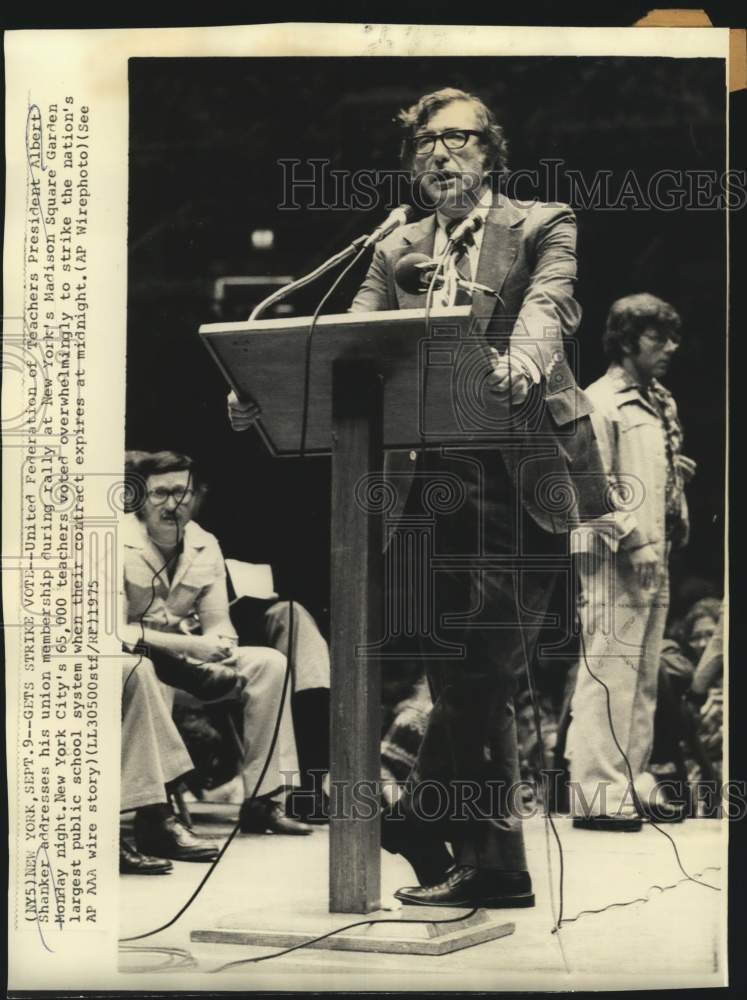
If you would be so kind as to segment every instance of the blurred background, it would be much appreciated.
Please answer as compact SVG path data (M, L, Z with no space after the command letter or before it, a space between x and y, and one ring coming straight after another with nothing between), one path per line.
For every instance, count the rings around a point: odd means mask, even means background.
M226 386L196 334L202 322L244 319L274 279L300 276L361 233L373 229L402 198L403 188L384 186L376 207L279 209L288 194L281 160L299 160L298 176L311 176L310 159L329 160L328 170L397 170L400 138L393 117L425 92L449 85L475 92L492 107L508 135L512 170L538 170L541 159L562 159L557 188L546 192L519 186L519 196L569 200L563 172L577 170L589 186L598 170L608 172L610 192L619 193L631 169L643 189L656 170L724 172L726 96L722 61L624 58L373 58L355 59L135 59L130 61L130 141L127 447L183 450L197 458L211 487L199 521L218 535L226 556L272 564L279 593L302 601L328 631L329 459L269 459L254 431L234 435L226 420ZM611 211L591 210L576 205L579 229L579 298L585 314L578 336L579 381L584 386L605 371L599 340L611 301L634 291L649 291L673 303L683 316L684 340L666 382L677 399L686 434L686 452L699 463L698 477L688 493L692 520L691 543L672 563L672 617L678 617L699 597L723 592L726 271L725 214L717 209L634 209L635 197ZM323 281L287 303L287 314L310 314L327 286ZM328 312L344 312L365 271L365 262L329 303ZM299 192L299 201L308 206L310 192Z

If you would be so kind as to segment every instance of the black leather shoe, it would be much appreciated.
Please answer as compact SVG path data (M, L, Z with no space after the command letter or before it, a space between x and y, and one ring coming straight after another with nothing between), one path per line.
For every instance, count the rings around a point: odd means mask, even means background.
M395 897L408 905L447 907L470 907L503 908L533 907L535 903L529 872L508 872L479 869L469 866L454 866L443 882L430 886L406 887L395 892Z
M577 817L573 819L573 828L610 832L636 832L642 829L642 820L636 816L598 815L600 816Z
M154 875L169 874L173 869L172 863L167 859L154 857L142 854L135 850L125 839L121 838L119 853L119 874Z
M269 832L290 835L306 835L312 833L313 828L309 825L301 822L285 815L280 804L272 800L262 799L245 800L241 807L239 816L240 832L245 833L265 833Z
M167 654L150 650L149 654L154 666L155 673L163 683L186 692L204 703L214 703L238 696L246 685L246 678L231 667L215 663L192 663Z
M135 838L137 850L142 853L150 854L158 857L190 862L213 862L218 855L219 850L215 843L202 839L189 830L180 820L173 816L154 822L141 820L139 816L135 818Z

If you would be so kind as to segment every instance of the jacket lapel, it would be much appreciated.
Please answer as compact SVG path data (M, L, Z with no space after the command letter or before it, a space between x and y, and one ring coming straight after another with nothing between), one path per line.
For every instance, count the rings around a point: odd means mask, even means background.
M476 281L493 289L500 295L509 272L516 258L522 235L522 224L526 214L504 197L497 194L486 219L484 232L477 269ZM473 315L481 319L488 319L500 306L500 300L476 290L473 296Z

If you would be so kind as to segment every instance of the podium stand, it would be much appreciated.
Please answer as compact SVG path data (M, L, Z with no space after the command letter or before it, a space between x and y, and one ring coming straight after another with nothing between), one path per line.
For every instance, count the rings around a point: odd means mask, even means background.
M377 493L382 487L382 449L408 449L471 442L481 434L481 381L486 370L484 341L470 337L468 305L433 311L427 332L422 309L322 316L310 341L308 318L205 325L198 330L208 351L239 398L253 398L263 411L258 429L271 455L298 456L302 447L305 388L308 401L304 454L332 454L331 534L331 790L344 795L333 802L330 826L329 912L369 914L380 907L380 824L375 793L380 781L380 670L375 648L382 638L382 519ZM462 934L460 947L511 932L513 925L453 928ZM249 944L245 931L233 938L200 931L199 940L238 940ZM438 935L439 952L434 953L452 950L442 935ZM331 947L345 947L340 938L329 938Z

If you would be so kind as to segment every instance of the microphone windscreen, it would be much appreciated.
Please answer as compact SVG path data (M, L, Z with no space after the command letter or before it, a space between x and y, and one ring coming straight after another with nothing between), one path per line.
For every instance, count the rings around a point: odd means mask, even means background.
M417 265L431 262L431 258L422 253L415 252L404 255L396 264L394 273L397 284L406 292L417 295L422 293L423 272Z

